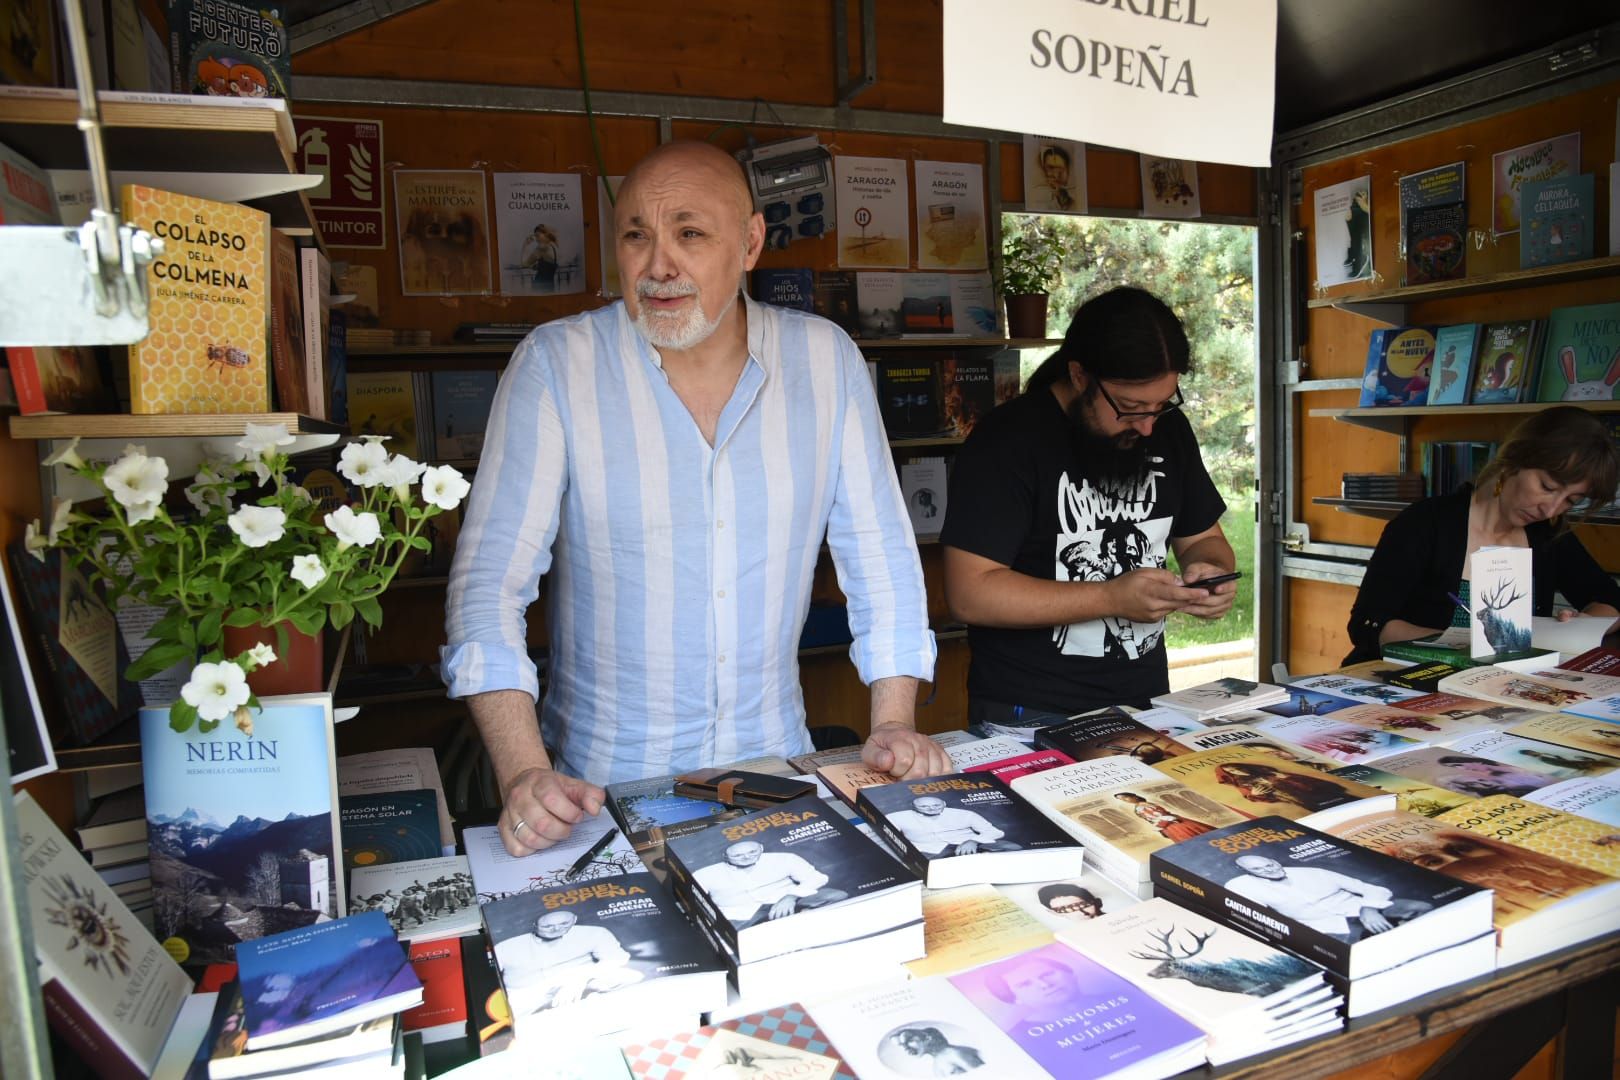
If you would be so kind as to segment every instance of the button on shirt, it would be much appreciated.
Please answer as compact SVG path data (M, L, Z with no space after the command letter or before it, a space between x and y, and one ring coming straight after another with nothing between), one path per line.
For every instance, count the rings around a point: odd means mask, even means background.
M899 675L931 680L935 656L920 565L864 359L846 335L828 320L744 300L750 354L709 445L621 303L548 324L532 333L516 351L498 390L450 582L442 670L452 698L511 688L538 697L538 677L525 647L525 613L549 571L547 613L551 650L542 726L560 769L599 784L635 779L763 754L791 755L809 750L796 654L821 541L826 536L848 605L852 659L863 682Z

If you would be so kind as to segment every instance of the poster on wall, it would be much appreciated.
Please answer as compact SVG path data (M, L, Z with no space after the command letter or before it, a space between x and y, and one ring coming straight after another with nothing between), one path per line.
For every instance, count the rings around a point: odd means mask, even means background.
M1314 196L1316 286L1323 287L1369 279L1372 275L1372 247L1370 194L1371 176L1365 176L1318 189Z
M1197 218L1201 213L1197 163L1193 161L1144 155L1139 155L1144 217L1155 218Z
M1581 135L1578 131L1539 142L1527 144L1495 154L1492 158L1493 188L1493 234L1498 237L1518 232L1521 226L1520 211L1520 189L1524 183L1573 175L1579 172Z
M397 236L401 274L401 287L403 295L485 295L491 293L490 252L484 170L399 170L394 173Z
M498 291L504 295L556 295L585 291L584 224L580 178L576 173L494 173L496 231L500 273Z
M1261 167L1271 165L1275 71L1272 63L1255 61L1275 55L1278 0L1233 0L1155 3L1057 0L943 0L943 119L950 124L1009 131L1025 130L1036 116L1041 130L1055 136L1162 156Z
M910 268L910 231L906 162L900 159L840 156L835 158L838 261L839 267L877 267Z
M604 297L615 297L621 295L621 285L616 253L616 231L614 221L614 206L608 190L616 197L623 182L624 176L610 176L597 179L597 197L599 238L602 272L600 295Z
M982 269L988 266L986 238L982 166L968 163L917 161L915 165L916 209L918 244L918 267L925 269Z
M381 179L383 156L383 130L381 121L294 115L293 120L298 140L297 163L299 172L323 178L307 195L323 240L329 248L386 249L384 186Z
M1087 212L1085 148L1083 143L1049 136L1025 134L1023 139L1024 200L1026 212L1035 213L1064 213L1083 214Z

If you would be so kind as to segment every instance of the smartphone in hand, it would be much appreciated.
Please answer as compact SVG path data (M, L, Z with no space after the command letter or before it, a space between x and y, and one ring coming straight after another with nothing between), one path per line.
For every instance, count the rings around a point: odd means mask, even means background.
M1194 588L1210 590L1215 586L1228 582L1235 581L1243 576L1241 571L1234 571L1229 573L1215 576L1191 582L1184 582L1183 586L1187 588Z

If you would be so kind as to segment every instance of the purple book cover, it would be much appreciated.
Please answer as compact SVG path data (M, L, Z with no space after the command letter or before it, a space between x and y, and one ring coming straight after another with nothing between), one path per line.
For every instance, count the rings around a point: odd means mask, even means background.
M254 1038L323 1020L422 987L392 926L378 910L239 943L236 952L248 1030Z
M1079 1080L1110 1075L1162 1054L1205 1041L1204 1032L1120 976L1063 945L1053 944L950 977L950 981L1034 1060L1053 1075Z

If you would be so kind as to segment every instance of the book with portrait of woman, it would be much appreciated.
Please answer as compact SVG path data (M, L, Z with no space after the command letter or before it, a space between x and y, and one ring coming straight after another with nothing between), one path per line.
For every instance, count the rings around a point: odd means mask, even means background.
M1246 743L1187 755L1154 767L1206 798L1246 817L1273 815L1293 820L1307 820L1320 827L1345 818L1394 808L1394 797L1377 789L1254 749Z

